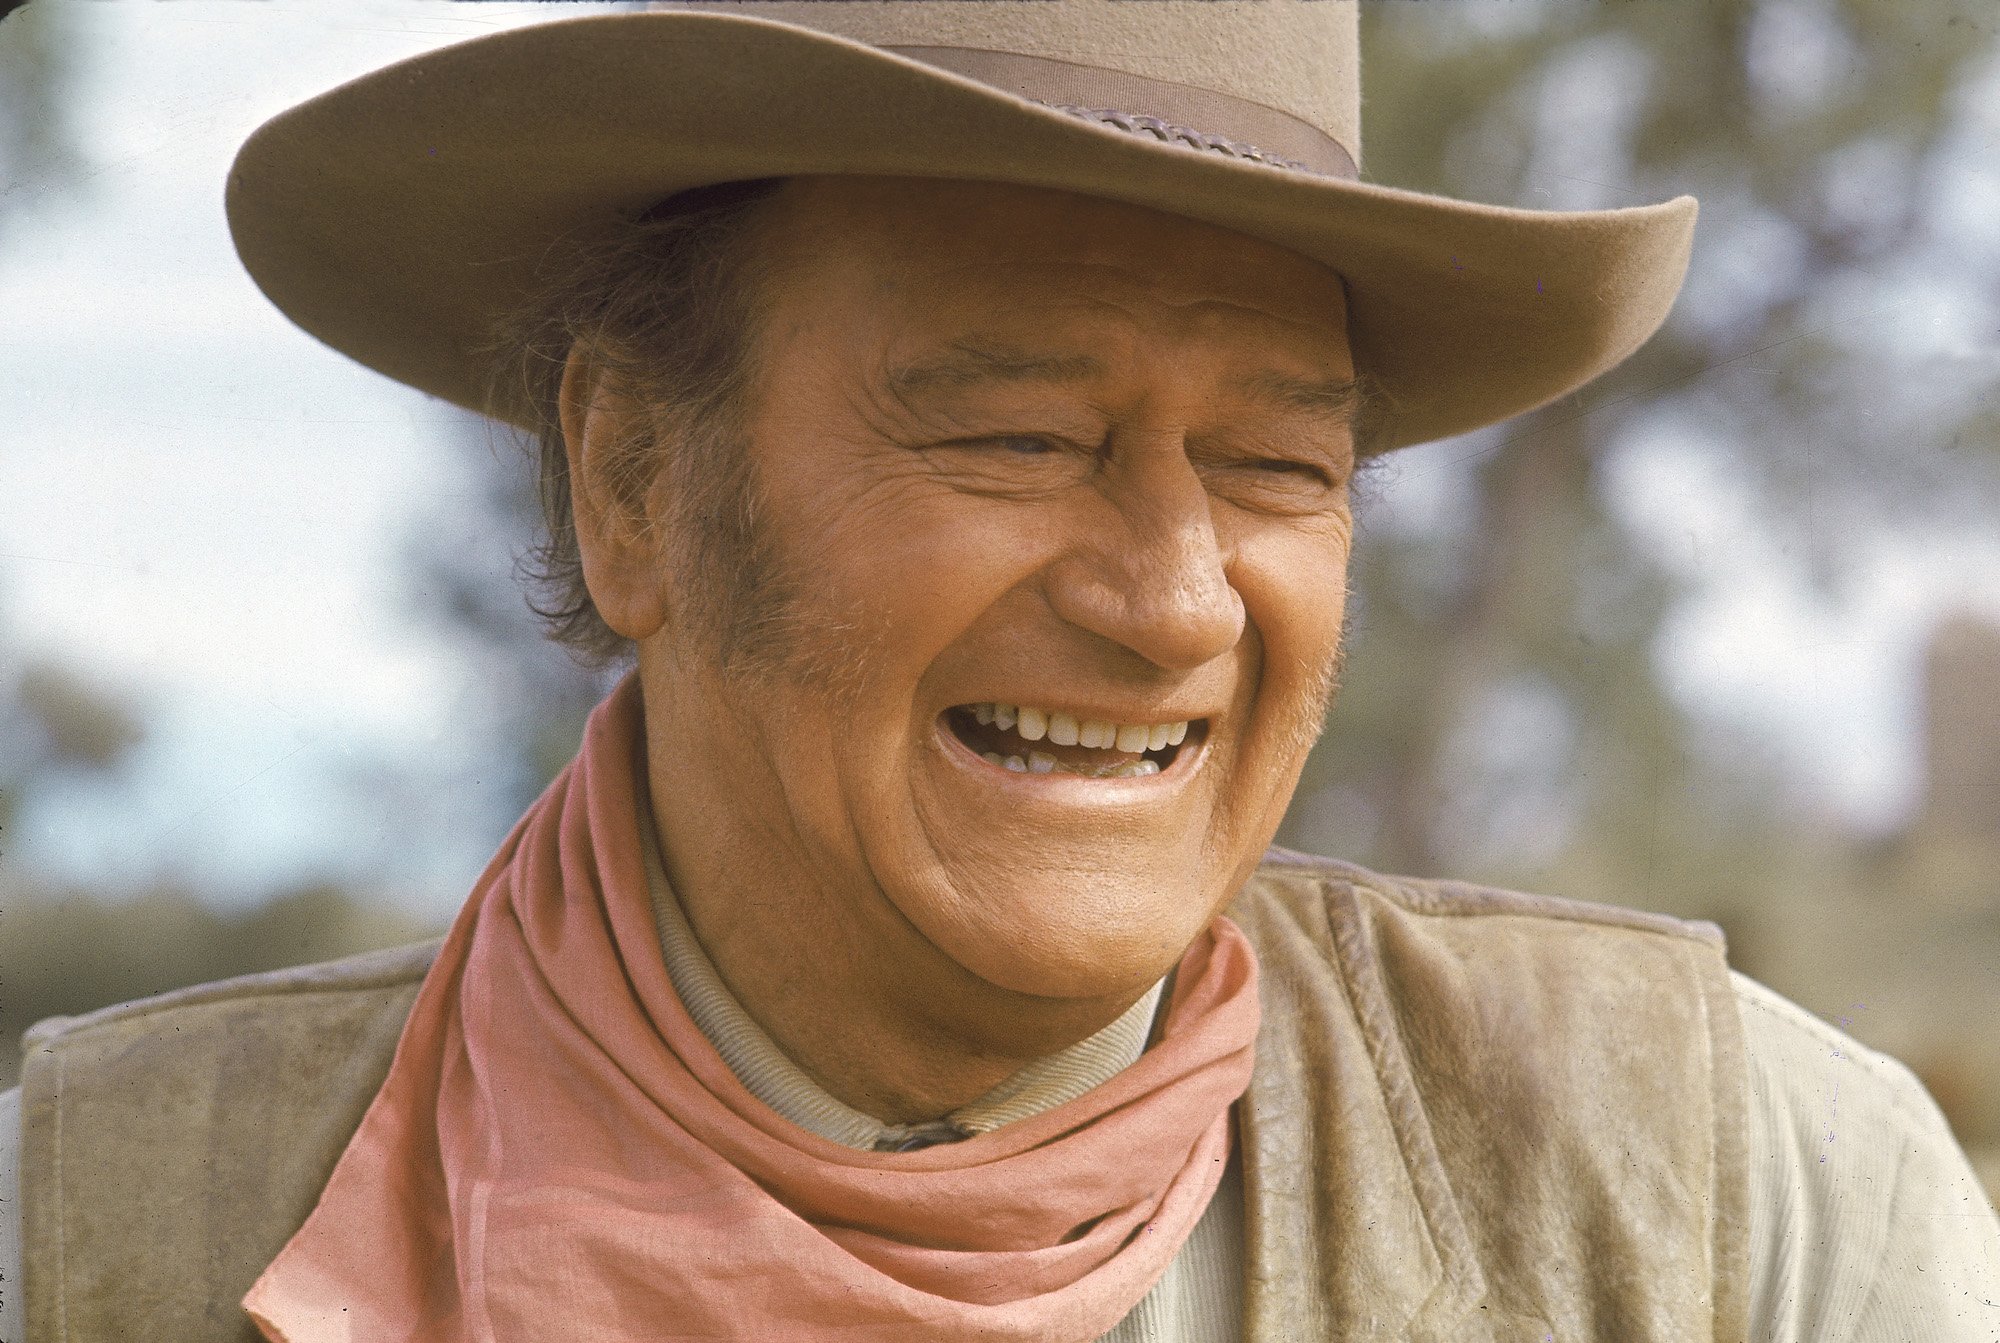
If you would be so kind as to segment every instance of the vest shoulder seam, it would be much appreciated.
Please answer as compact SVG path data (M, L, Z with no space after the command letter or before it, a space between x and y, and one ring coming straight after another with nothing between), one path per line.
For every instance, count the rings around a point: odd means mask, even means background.
M1660 935L1720 947L1725 943L1721 930L1715 923L1557 896L1525 893L1449 879L1418 878L1377 873L1348 862L1275 847L1268 849L1258 872L1277 876L1297 874L1342 884L1357 892L1374 894L1412 915L1451 918L1494 917L1526 917Z
M81 1015L50 1017L32 1024L21 1039L24 1055L104 1028L189 1009L252 999L374 992L420 982L428 971L443 940L439 938L330 961L266 971L197 984L107 1006Z

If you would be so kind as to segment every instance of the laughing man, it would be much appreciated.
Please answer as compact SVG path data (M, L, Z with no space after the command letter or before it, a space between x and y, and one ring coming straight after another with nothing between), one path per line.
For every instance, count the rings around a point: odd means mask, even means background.
M556 634L586 655L635 654L636 669L591 718L580 754L508 836L443 944L191 990L37 1030L18 1097L23 1219L0 1248L26 1268L29 1339L510 1340L1361 1340L1987 1340L2000 1336L2000 1227L1932 1104L1908 1073L1728 970L1714 929L1606 908L1393 877L1268 850L1337 679L1356 458L1494 422L1569 392L1627 356L1662 321L1685 271L1694 203L1547 216L1361 184L1353 3L910 2L711 5L543 24L436 51L331 91L264 126L231 174L230 219L251 274L302 327L373 367L538 437Z

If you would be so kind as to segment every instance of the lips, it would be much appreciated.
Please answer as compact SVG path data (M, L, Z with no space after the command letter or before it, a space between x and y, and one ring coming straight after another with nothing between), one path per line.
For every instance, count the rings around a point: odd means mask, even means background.
M964 745L989 763L1022 774L1062 773L1097 778L1130 778L1158 774L1171 763L1191 733L1200 731L1201 720L1121 724L1043 706L987 702L957 706L944 713L945 725Z

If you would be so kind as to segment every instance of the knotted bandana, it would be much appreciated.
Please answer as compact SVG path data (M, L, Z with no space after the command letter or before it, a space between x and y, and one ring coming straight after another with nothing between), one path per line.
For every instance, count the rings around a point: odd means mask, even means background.
M481 878L420 990L388 1076L308 1220L245 1297L244 1306L272 1343L647 1340L992 1340L996 1343L1088 1343L1116 1325L1160 1276L1208 1204L1230 1151L1230 1106L1247 1085L1258 1018L1255 955L1233 923L1218 917L1183 957L1161 1040L1108 1082L1058 1107L963 1141L900 1154L848 1149L790 1124L747 1092L682 1008L664 969L643 863L642 705L634 676L593 712L580 754L521 819Z

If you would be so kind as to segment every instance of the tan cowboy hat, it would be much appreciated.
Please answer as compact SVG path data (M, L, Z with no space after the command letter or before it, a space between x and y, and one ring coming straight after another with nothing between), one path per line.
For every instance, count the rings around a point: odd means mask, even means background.
M861 174L986 180L1068 190L1192 217L1280 244L1338 270L1347 285L1354 356L1391 405L1381 447L1403 446L1472 429L1552 401L1620 362L1662 323L1684 276L1696 210L1693 198L1604 212L1535 212L1478 205L1360 182L1357 0L806 0L678 5L518 28L420 55L338 87L270 120L241 149L228 184L228 214L243 263L274 303L314 336L389 376L464 406L519 422L523 407L489 401L486 355L495 319L531 293L551 241L701 184L799 174Z

